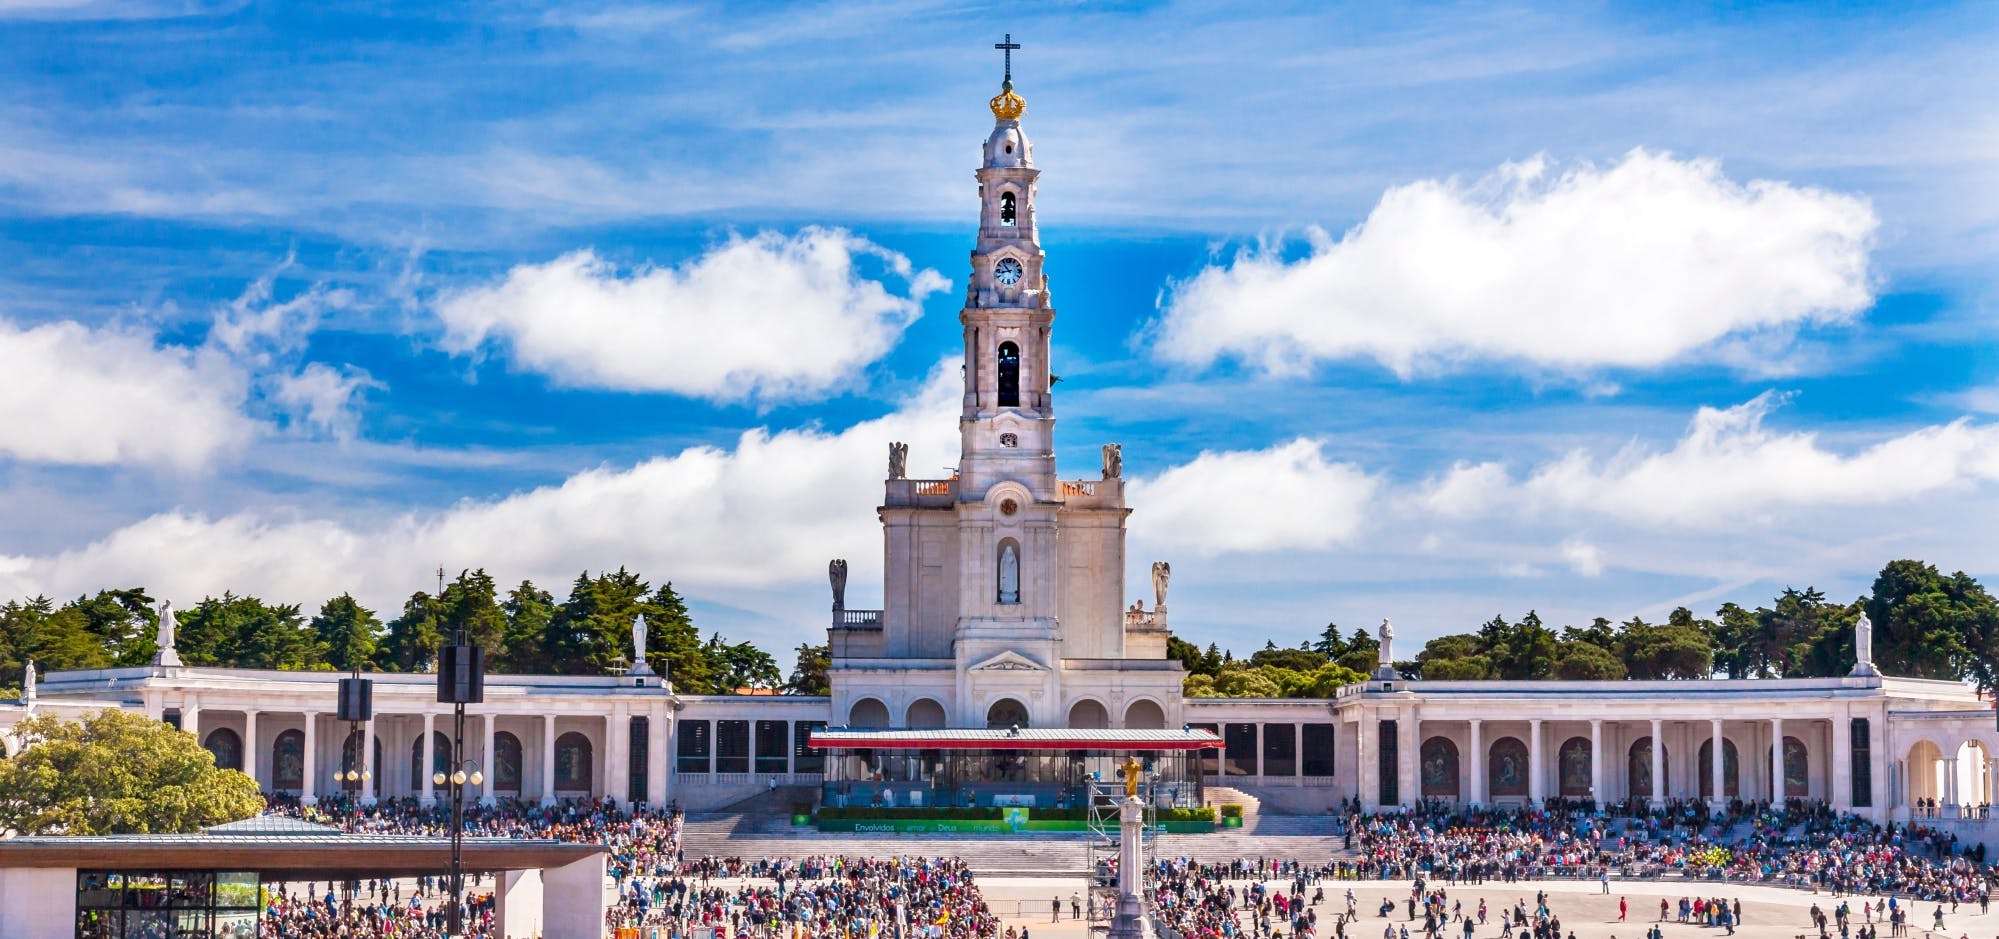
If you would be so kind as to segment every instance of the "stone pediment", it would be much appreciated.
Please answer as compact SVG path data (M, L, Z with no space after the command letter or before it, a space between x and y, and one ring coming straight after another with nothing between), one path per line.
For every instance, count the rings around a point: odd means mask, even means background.
M968 671L976 672L995 671L1030 671L1045 672L1048 668L1023 655L1010 651L1005 651L968 667Z

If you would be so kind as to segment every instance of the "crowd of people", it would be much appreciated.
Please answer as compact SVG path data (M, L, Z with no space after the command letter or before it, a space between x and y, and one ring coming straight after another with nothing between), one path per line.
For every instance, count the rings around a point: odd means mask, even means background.
M1770 883L1841 895L1898 897L1942 903L1988 903L1994 868L1985 864L1983 847L1962 852L1953 837L1918 826L1881 826L1816 805L1794 803L1784 808L1738 802L1716 811L1691 801L1656 809L1639 804L1608 809L1553 803L1538 809L1424 805L1403 813L1347 813L1345 829L1318 863L1248 859L1207 865L1184 858L1155 860L1147 899L1161 923L1191 939L1277 936L1373 939L1348 933L1358 916L1351 891L1328 932L1318 921L1327 881L1412 880L1407 922L1384 933L1382 939L1408 939L1411 923L1428 939L1462 928L1464 939L1492 921L1481 899L1475 912L1447 900L1448 888L1558 878L1601 880L1607 892L1612 877L1675 877L1702 883ZM728 935L770 939L810 936L862 937L893 934L892 926L945 939L986 939L1003 934L962 860L826 857L799 859L685 858L680 846L681 818L677 811L577 801L554 805L510 802L467 810L465 831L472 836L550 838L603 845L615 898L606 925L659 927L662 935L688 935L693 926L728 926ZM302 895L281 891L267 911L265 935L422 939L442 934L446 901L438 884L420 882L407 897L399 885L310 885ZM313 807L275 801L271 810L364 833L445 835L450 819L441 809L393 798L368 805L336 800ZM1540 905L1499 910L1500 939L1564 939L1558 919ZM1739 903L1691 896L1659 915L1731 930L1741 916ZM1907 909L1865 906L1866 923L1849 933L1842 901L1839 939L1874 939L1877 918L1892 937L1905 928ZM465 920L480 927L492 917L493 899L474 885Z

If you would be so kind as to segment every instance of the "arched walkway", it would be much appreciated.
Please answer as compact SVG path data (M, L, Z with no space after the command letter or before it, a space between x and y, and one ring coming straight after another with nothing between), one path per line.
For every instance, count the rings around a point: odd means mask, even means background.
M852 705L850 712L848 725L855 728L874 729L885 729L891 726L889 711L883 702L874 698L863 698Z
M1024 728L1029 726L1028 712L1023 704L1013 698L1002 698L990 705L987 716L987 728L1002 729L1018 726Z
M1723 798L1738 798L1740 794L1739 780L1740 776L1738 753L1734 741L1724 738L1723 765ZM1699 769L1699 790L1701 799L1713 800L1713 742L1711 738L1702 742L1698 755Z
M1525 744L1516 737L1503 737L1494 741L1490 748L1487 767L1488 781L1487 791L1490 798L1513 797L1525 797L1529 795L1528 774L1528 750Z
M290 729L279 733L272 744L271 780L270 785L273 790L302 790L304 783L304 736L302 730Z
M1083 729L1104 729L1109 727L1109 713L1102 703L1094 699L1085 698L1077 701L1070 708L1068 718L1068 727Z
M1943 755L1940 748L1932 741L1924 740L1914 743L1908 752L1906 770L1905 801L1912 807L1922 800L1935 799L1941 804L1945 799L1943 780Z
M557 737L555 747L555 765L554 778L556 795L591 795L594 777L594 761L592 744L584 734L572 731Z
M492 771L492 790L497 793L519 794L521 789L522 769L522 746L518 737L511 732L499 731L494 736L494 755Z
M1631 745L1628 755L1627 766L1628 795L1635 798L1665 797L1669 795L1663 788L1654 791L1651 761L1652 739L1649 735L1640 738ZM1665 780L1671 780L1670 748L1661 748L1661 771Z
M1421 791L1424 798L1439 798L1456 799L1460 797L1459 755L1455 743L1446 737L1438 736L1425 740L1420 749Z
M1166 724L1165 712L1157 702L1147 699L1141 699L1131 703L1125 712L1124 727L1131 729L1165 729Z
M219 728L207 733L203 746L213 755L217 768L242 771L244 767L244 755L241 737L233 730L226 728Z
M1963 744L1958 752L1959 804L1972 806L1989 805L1993 802L1992 782L1993 757L1981 741L1971 740Z
M420 733L411 743L410 776L411 791L419 794L422 790L424 776L442 772L449 774L454 767L450 738L441 731L434 731L432 752L428 773L424 767L422 740Z
M911 729L945 729L948 724L947 715L942 705L934 699L921 698L910 704L906 713L906 726Z
M1592 778L1591 742L1587 738L1576 736L1564 741L1558 751L1558 794L1566 798L1588 799L1594 797Z

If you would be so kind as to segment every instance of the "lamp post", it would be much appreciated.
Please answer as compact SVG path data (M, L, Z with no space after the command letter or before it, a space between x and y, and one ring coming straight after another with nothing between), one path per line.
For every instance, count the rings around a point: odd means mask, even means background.
M359 724L372 721L372 680L362 678L358 663L348 678L339 679L336 719L347 723L350 731L345 740L353 740ZM342 746L343 754L343 768L336 773L336 779L356 784L356 791L372 782L372 775L367 769L367 745L365 739L357 749L357 767L345 760L346 744L344 739ZM349 805L346 828L350 833L353 829L357 806Z
M484 650L468 643L461 626L457 631L453 644L440 649L437 677L437 701L454 705L453 755L462 758L465 704L483 703ZM463 937L463 849L464 783L482 784L483 776L471 761L461 759L456 769L448 776L441 772L433 773L433 784L450 783L451 813L451 836L450 904L448 914L448 936Z

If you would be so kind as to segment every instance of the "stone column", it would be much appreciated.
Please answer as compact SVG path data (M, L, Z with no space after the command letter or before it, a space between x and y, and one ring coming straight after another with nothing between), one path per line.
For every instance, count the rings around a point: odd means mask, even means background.
M1484 804L1488 799L1484 748L1482 738L1482 719L1471 719L1469 723L1469 736L1470 752L1469 756L1470 776L1469 785L1470 801L1474 804Z
M649 716L648 727L648 762L647 781L648 791L642 795L648 804L655 807L663 807L667 800L667 777L670 754L669 718L667 708L654 706Z
M301 801L308 805L316 804L316 789L317 753L316 731L317 713L307 712L303 714L303 749L301 789Z
M1725 739L1722 719L1714 717L1711 721L1711 741L1710 746L1712 753L1710 780L1711 793L1710 804L1717 807L1725 804Z
M245 720L243 763L243 771L255 782L260 780L258 760L261 751L257 738L258 710L244 710ZM264 787L259 783L260 790Z
M1413 706L1406 709L1398 723L1399 748L1398 773L1398 785L1401 805L1415 807L1421 801L1420 782L1420 720L1417 715L1417 709Z
M422 805L435 805L435 798L433 776L436 759L432 752L434 744L435 715L427 711L423 716L421 745L418 750L419 764L417 770L420 780L420 794ZM462 755L453 753L454 760Z
M758 734L758 722L753 715L746 721L748 736L748 768L753 779L757 772ZM1262 776L1262 744L1261 725L1257 725L1259 730L1256 754L1257 760L1257 776Z
M1537 808L1546 797L1542 768L1542 719L1530 719L1529 761L1528 774L1530 803Z
M1942 800L1944 817L1956 817L1960 801L1958 772L1959 758L1954 754L1943 761L1944 777L1944 792Z
M1605 781L1603 775L1603 761L1602 757L1603 747L1602 736L1603 720L1594 718L1591 722L1591 790L1590 797L1600 808L1606 800Z
M1770 722L1771 744L1771 799L1773 805L1780 806L1785 802L1784 777L1783 744L1784 735L1782 718L1772 718Z
M1650 722L1650 763L1652 786L1652 791L1649 795L1649 803L1655 807L1664 804L1667 790L1663 767L1664 744L1663 737L1663 720L1653 718Z
M1358 783L1357 795L1361 802L1363 811L1372 812L1379 810L1379 772L1377 766L1370 765L1368 741L1370 737L1370 724L1374 733L1378 736L1378 721L1369 710L1360 707L1354 735L1357 767L1355 777Z
M543 805L552 805L555 801L555 777L554 773L555 747L555 714L543 714L541 777L541 801Z
M496 783L497 762L494 743L495 741L494 714L488 713L483 715L483 749L479 760L485 782L480 787L481 796L480 805L491 806L496 803L493 793Z
M1850 710L1848 706L1842 705L1835 710L1831 726L1831 746L1832 760L1828 776L1830 789L1827 800L1836 811L1851 811L1854 807L1852 801L1852 759Z
M181 729L195 737L198 743L201 739L200 726L200 710L198 699L190 695L185 698L182 706Z
M630 801L629 743L630 739L630 727L627 704L620 702L613 706L607 719L606 748L606 762L604 794L616 800L621 805L628 805Z
M363 778L359 791L362 804L371 805L376 804L375 788L378 783L376 775L379 769L375 764L375 721L371 720L363 723L363 736L361 741Z

